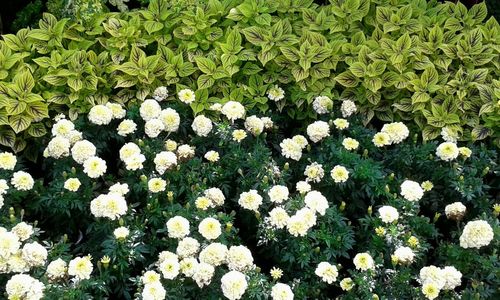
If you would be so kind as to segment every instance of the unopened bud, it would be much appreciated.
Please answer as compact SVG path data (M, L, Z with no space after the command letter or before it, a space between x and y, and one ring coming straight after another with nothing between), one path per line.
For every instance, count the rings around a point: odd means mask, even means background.
M227 222L226 225L226 229L225 229L228 234L231 230L233 226L233 224L229 222Z
M340 207L340 211L344 211L346 206L346 203L343 201L342 200Z
M287 163L289 162L285 163L284 168L284 170L289 170L289 163Z
M370 216L372 215L372 206L369 206L367 211Z

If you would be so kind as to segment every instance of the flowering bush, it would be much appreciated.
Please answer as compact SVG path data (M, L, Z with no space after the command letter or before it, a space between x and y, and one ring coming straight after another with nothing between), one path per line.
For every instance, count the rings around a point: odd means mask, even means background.
M126 110L118 103L109 102L96 106L73 122L61 114L55 118L50 140L45 143L42 162L35 165L8 152L0 152L0 221L0 282L8 299L87 299L91 298L142 299L244 299L373 299L491 298L498 296L498 242L500 206L491 189L498 181L497 152L482 145L458 145L454 142L423 142L402 122L383 124L378 131L364 126L355 104L349 101L337 105L318 95L315 109L321 112L316 121L301 125L282 114L263 114L233 101L213 105L203 114L192 116L191 108L198 92L185 89L170 99L167 88L161 87L145 101ZM269 98L281 97L278 92L269 94Z

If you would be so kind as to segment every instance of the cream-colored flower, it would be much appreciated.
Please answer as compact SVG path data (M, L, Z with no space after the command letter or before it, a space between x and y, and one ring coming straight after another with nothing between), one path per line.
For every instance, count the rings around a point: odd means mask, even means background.
M247 135L245 131L243 130L234 130L232 134L232 136L233 140L239 143L240 142L244 139L245 139Z
M165 100L168 96L168 91L167 87L163 86L160 86L155 89L153 93L153 98L156 100L161 102L161 101Z
M284 90L277 85L275 85L269 89L267 95L270 100L274 101L278 101L284 98L285 93Z
M66 180L64 184L64 188L70 191L75 192L78 190L81 185L81 183L79 179L77 178L70 178Z
M224 114L229 120L233 122L238 119L242 119L245 115L245 110L244 106L240 103L235 101L228 101L228 102L224 104L221 110L222 114Z
M243 208L250 210L257 211L260 205L262 204L263 200L262 196L260 196L256 190L249 190L251 191L241 193L238 202Z
M0 154L0 169L10 170L14 170L14 168L17 162L17 160L16 156L11 153L7 152L3 152L1 153Z
M77 280L90 279L90 276L93 270L93 266L91 260L91 256L86 256L84 257L77 257L74 259L70 261L68 268L68 273L70 276L74 276Z
M452 142L444 142L439 145L436 150L436 154L440 159L445 161L449 161L453 160L457 158L459 154L459 150L456 144Z
M294 299L294 295L289 285L281 283L276 283L271 290L271 294L272 300L292 300Z
M405 180L401 185L401 194L406 200L411 201L416 201L420 200L423 196L424 192L420 185L416 182L409 180Z
M166 182L166 181L160 178L151 178L148 182L148 189L153 193L158 193L164 191L165 191L167 183Z
M213 218L209 217L201 221L199 225L198 229L200 233L204 238L208 240L212 240L216 239L220 236L222 232L221 229L221 225L219 221Z
M338 271L337 267L327 262L320 262L315 271L315 274L322 279L322 281L326 282L329 284L331 284L337 280L338 272Z
M191 126L194 132L199 136L206 137L211 131L213 127L210 119L202 115L198 115L200 116L195 117Z
M440 290L437 285L433 282L427 282L423 284L422 288L422 292L425 296L427 299L431 300L436 298L439 296Z
M89 119L91 123L98 125L106 125L110 123L113 117L113 113L111 109L110 109L104 105L96 105L91 108L88 114L88 119Z
M196 96L194 92L190 89L183 89L178 92L178 97L180 101L186 104L190 104L194 102L196 100Z
M139 110L140 114L144 121L147 121L159 117L161 111L161 107L157 101L152 99L146 99L141 105Z
M462 233L460 237L460 246L464 248L480 248L486 246L488 246L494 237L494 233L492 228L487 221L481 220L474 220L476 221L471 221L466 224Z
M350 138L344 138L342 144L346 150L356 150L359 146L359 142L357 140Z
M356 269L364 271L371 269L375 269L375 264L373 258L367 253L359 253L354 257L353 262L356 268Z
M346 182L349 177L349 172L345 167L338 165L337 165L332 169L331 174L331 176L335 183L341 183Z
M346 119L338 118L334 120L333 123L335 125L336 129L341 130L347 129L349 127L349 123Z
M126 227L122 226L117 228L113 231L113 233L116 239L126 239L130 233L129 229Z
M222 291L225 297L231 300L236 300L241 298L245 292L248 286L245 275L238 271L231 271L222 276L221 281L221 285Z
M180 117L179 115L174 109L170 108L166 108L160 112L158 119L161 120L164 125L164 130L167 132L175 132L178 130L180 123Z
M172 218L170 218L167 222L166 226L167 224L168 235L170 238L174 238L181 239L189 235L190 230L190 226L189 221L185 218L181 216L176 216Z
M211 162L216 162L218 161L220 157L218 152L212 150L210 151L209 151L204 155L205 159L206 159Z
M101 176L106 172L107 168L106 162L102 159L98 157L94 156L93 156L84 161L83 165L84 167L84 172L91 178L97 178Z
M269 189L268 194L271 202L277 203L281 203L286 200L287 200L289 195L289 191L287 187L285 186L280 185L276 185L272 187Z
M24 222L20 222L13 227L11 231L12 232L17 235L20 241L24 241L30 238L33 233L34 233L33 226L30 225Z
M11 179L11 184L18 190L23 191L27 191L32 189L34 185L34 181L32 177L29 173L22 171L18 171L13 174L13 175Z
M330 129L328 123L327 123L323 121L316 121L308 126L307 129L307 133L311 141L315 142L316 143L329 136L330 134Z

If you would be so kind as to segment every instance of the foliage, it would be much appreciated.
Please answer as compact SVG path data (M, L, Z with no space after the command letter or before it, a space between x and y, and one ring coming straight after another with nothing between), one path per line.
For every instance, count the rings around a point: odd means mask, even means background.
M256 107L264 112L274 105L264 96L267 90L276 83L286 90L286 101L278 105L292 118L312 120L315 114L310 105L314 96L321 93L336 99L352 99L359 105L366 123L374 117L382 121L405 120L419 126L425 139L435 139L443 127L460 135L463 140L481 139L498 132L499 110L498 102L499 24L492 18L483 24L487 11L484 4L478 4L468 11L461 3L428 4L424 1L399 1L363 0L333 1L328 5L318 5L309 0L281 0L277 1L249 0L211 0L193 5L191 1L152 1L148 8L125 13L87 14L82 11L102 11L102 7L89 3L79 8L78 22L59 19L45 13L37 29L22 29L16 34L4 35L0 45L0 143L21 152L27 144L26 140L42 135L51 122L47 117L66 111L73 120L94 105L110 100L131 105L146 98L152 86L167 85L176 91L188 87L205 91L203 99L192 108L195 114L205 111L213 102L240 101L249 109ZM32 79L35 84L18 96L20 84ZM27 99L25 95L39 95Z

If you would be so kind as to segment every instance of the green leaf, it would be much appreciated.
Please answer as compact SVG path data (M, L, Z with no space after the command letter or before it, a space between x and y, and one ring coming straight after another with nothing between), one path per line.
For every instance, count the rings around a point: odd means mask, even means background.
M255 45L262 45L265 41L265 33L263 29L259 27L253 26L249 27L242 30L242 32L245 36L245 38L251 43Z
M215 63L211 60L207 58L198 56L199 57L195 57L195 59L197 66L203 73L211 75L212 74L216 71L217 67Z
M484 139L492 134L492 133L491 129L487 128L482 125L477 125L479 126L474 127L471 133L471 136L473 140L480 140Z
M415 92L412 96L412 104L419 103L425 103L429 101L430 99L430 95L425 92Z
M363 77L365 76L366 68L365 64L364 64L361 62L354 62L349 68L350 71L357 77Z
M4 130L0 130L0 144L9 147L13 147L16 139L16 135L15 132L9 129L2 129Z
M268 62L276 57L278 53L276 49L272 49L268 51L263 51L259 52L258 57L259 61L265 66L267 62Z
M215 80L209 75L203 74L198 77L197 82L198 88L201 89L210 88L215 82Z
M298 50L292 47L280 47L280 50L283 55L288 59L291 61L296 61L299 59Z
M17 74L14 78L14 83L22 92L27 93L31 92L31 91L35 85L35 82L33 77L30 72L25 70Z
M402 52L410 49L412 45L412 42L410 37L408 33L406 33L400 37L396 42L397 51Z
M41 78L50 84L56 86L61 86L66 84L67 82L67 78L62 76L52 75L46 75Z
M31 122L31 118L27 116L23 115L17 115L13 116L9 116L9 124L16 134L21 132L28 128L30 126Z
M379 76L380 75L385 71L386 67L386 62L379 60L378 60L369 65L368 66L366 70L366 74L371 77Z
M144 25L144 27L149 34L151 34L160 30L163 29L164 25L162 23L154 21L145 21L143 25Z
M297 82L307 78L308 76L309 78L309 71L307 70L305 70L298 66L294 66L294 67L291 72Z
M25 102L19 101L16 99L11 99L7 104L5 107L6 111L8 115L16 115L20 114L26 110L27 105Z
M28 134L33 137L39 137L44 136L47 132L47 131L44 125L40 123L34 123L36 124L31 124L27 131Z
M145 52L138 47L134 45L131 50L130 55L130 62L134 63L135 65L139 65L140 60L146 58L146 56Z
M390 20L392 13L390 9L386 7L385 7L380 6L376 7L376 19L378 24L382 25L390 22Z
M380 78L365 78L364 82L364 86L374 93L376 93L382 86L382 79Z
M355 87L357 86L359 81L357 77L350 71L346 71L342 73L335 77L335 80L342 85L346 87Z
M181 65L182 66L178 69L178 73L180 77L186 77L192 74L197 70L195 66L190 62L186 62Z
M42 102L34 102L29 104L26 109L26 113L36 120L40 120L44 118L48 118L49 117L47 104L46 104Z
M474 25L482 22L487 16L487 11L486 2L481 2L481 3L474 5L469 11L467 15L470 19L474 21Z
M427 88L428 87L437 83L439 79L437 71L432 67L430 67L425 69L421 76L421 82L423 86Z
M72 88L74 91L78 91L82 89L83 85L83 81L77 78L70 77L67 81L68 86Z

